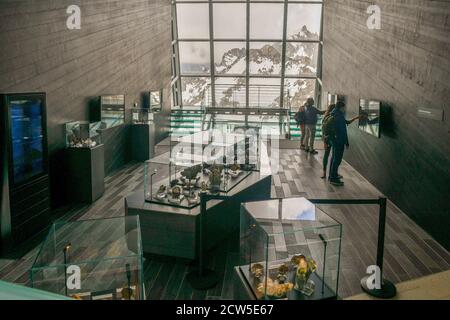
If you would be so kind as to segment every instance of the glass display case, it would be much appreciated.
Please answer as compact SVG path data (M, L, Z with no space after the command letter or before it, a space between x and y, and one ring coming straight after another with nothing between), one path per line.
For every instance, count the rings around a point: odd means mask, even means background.
M101 144L101 136L98 131L101 126L101 122L93 123L86 121L74 121L65 124L66 142L66 148L93 148Z
M341 224L332 218L305 198L289 198L255 202L243 203L241 207L240 240L240 258L241 262L239 268L252 292L257 299L275 299L308 300L337 299L342 228Z
M137 300L144 299L143 270L143 258L139 220L139 216L128 216L115 218L55 223L51 228L32 266L30 274L32 286L35 288L67 296L81 300Z
M181 138L171 147L171 151L145 162L144 186L145 200L149 202L180 207L190 209L199 205L199 193L203 191L215 194L229 192L252 173L252 167L239 164L237 155L238 143L244 144L246 138L240 134L235 140L223 141L209 132L205 131L191 136Z
M202 163L200 162L197 163L193 162L189 166L186 162L180 163L172 162L168 153L159 156L145 162L144 175L144 189L145 199L147 202L166 205L188 209L194 208L199 205L199 194L202 190L205 191L207 187L203 180Z
M135 124L147 124L153 122L154 118L154 112L151 110L143 108L132 108L132 123Z
M185 160L189 162L191 158L195 158L195 161L200 161L209 164L223 164L227 166L238 164L245 171L251 171L259 169L260 155L260 140L259 135L252 130L236 132L228 132L218 129L212 129L198 132L194 134L182 137L172 137L170 141L171 158L178 162Z
M125 120L125 95L105 95L100 97L101 116L101 120L107 128L113 127L119 125L124 124Z

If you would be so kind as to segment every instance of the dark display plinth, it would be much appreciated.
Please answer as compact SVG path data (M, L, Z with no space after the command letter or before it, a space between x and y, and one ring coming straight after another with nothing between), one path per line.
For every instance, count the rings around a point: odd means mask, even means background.
M144 191L140 190L125 198L126 215L139 215L141 223L143 248L145 254L154 254L191 259L195 259L198 254L198 246L200 206L191 209L146 202L144 196ZM232 241L238 251L239 239L240 204L251 199L266 199L270 197L272 176L263 176L258 172L251 172L247 177L226 194L230 198L223 201L214 200L208 202L206 219L205 246L209 249L224 241Z
M104 192L104 178L105 174L104 167L104 145L102 144L92 148L66 148L67 166L67 196L69 200L76 202L91 203L100 198Z
M132 130L131 134L132 140L132 152L133 160L141 162L146 161L150 159L154 156L155 140L155 125L152 123L146 123L144 124L134 124L131 126Z

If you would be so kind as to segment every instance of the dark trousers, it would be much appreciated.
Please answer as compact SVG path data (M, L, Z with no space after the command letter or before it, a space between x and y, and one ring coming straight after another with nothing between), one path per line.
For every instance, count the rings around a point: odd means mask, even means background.
M325 172L327 171L328 163L328 159L330 158L331 148L331 144L329 143L324 142L325 152L323 155L323 171Z
M338 170L343 158L345 148L345 144L333 143L332 148L332 159L329 176L330 180L337 179L338 179Z
M326 172L327 170L328 162L332 147L330 143L328 143L324 142L325 152L324 151L323 164L323 171Z

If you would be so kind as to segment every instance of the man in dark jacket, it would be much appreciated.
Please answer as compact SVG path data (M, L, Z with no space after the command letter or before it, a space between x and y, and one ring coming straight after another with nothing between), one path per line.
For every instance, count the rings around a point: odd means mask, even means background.
M324 115L325 111L318 110L314 105L314 99L309 97L305 105L305 127L306 131L305 138L306 148L305 150L313 154L317 154L317 151L315 151L314 147L316 128L318 120L318 115Z
M334 125L334 135L331 139L332 149L332 159L329 177L331 184L338 186L342 186L344 184L340 179L338 175L338 170L343 158L344 152L345 147L349 148L349 144L347 132L347 123L345 117L345 102L339 101L336 105L335 109L332 111L331 116L333 117Z

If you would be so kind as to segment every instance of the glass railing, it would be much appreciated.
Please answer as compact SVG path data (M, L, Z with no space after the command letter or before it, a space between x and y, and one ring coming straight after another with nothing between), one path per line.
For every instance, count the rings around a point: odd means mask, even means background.
M290 105L293 101L290 90L286 89L283 98L284 103L281 107L280 86L268 85L249 85L248 90L248 108L246 98L247 94L245 84L232 84L223 83L215 85L214 102L211 85L202 92L201 104L194 106L187 105L182 107L176 107L172 109L171 122L171 134L177 136L181 136L194 133L203 130L220 128L230 132L237 126L258 126L261 130L270 131L282 137L297 140L301 138L301 133L295 121L294 117L299 107L307 97L300 99L296 95L295 106ZM320 116L317 126L316 139L321 139L322 120Z

